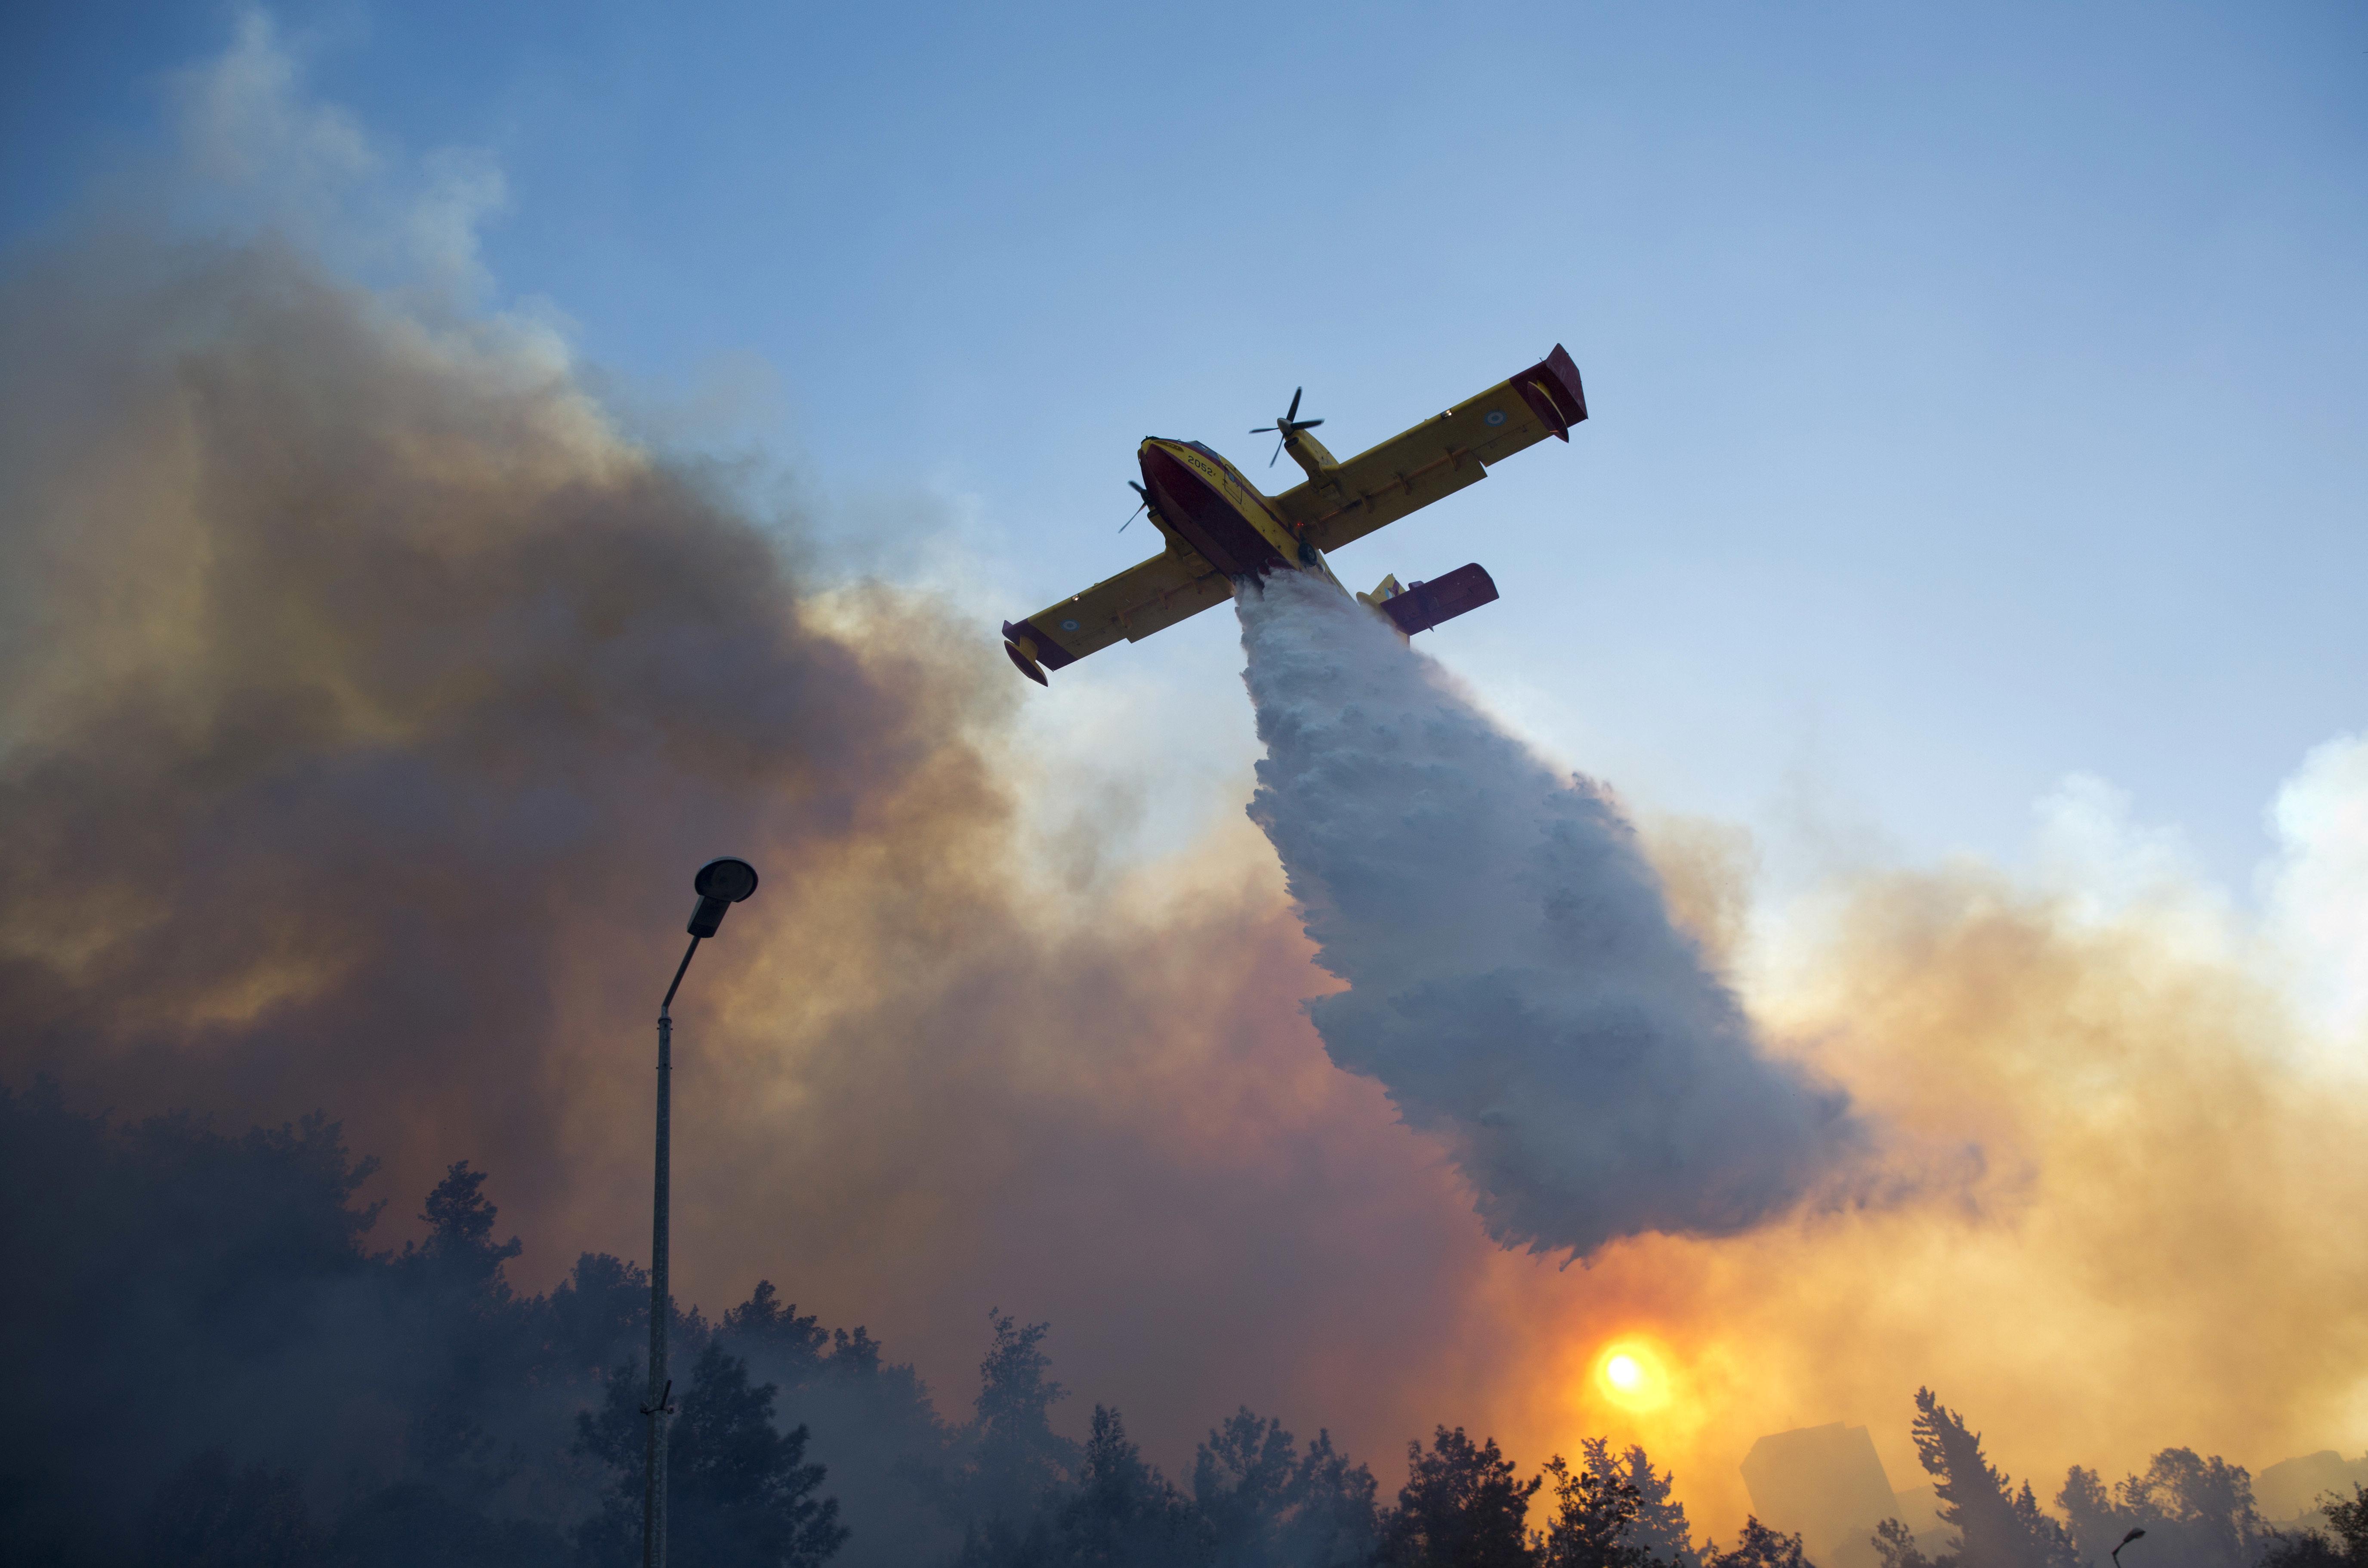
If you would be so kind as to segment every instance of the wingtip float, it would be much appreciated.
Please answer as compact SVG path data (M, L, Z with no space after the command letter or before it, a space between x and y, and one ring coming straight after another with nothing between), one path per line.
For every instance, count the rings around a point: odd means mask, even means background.
M1138 448L1143 506L1166 541L1162 553L1019 621L1003 623L1004 651L1019 672L1042 686L1053 672L1121 640L1136 642L1230 597L1234 580L1282 568L1315 574L1348 592L1326 563L1326 554L1486 477L1489 466L1551 436L1565 440L1588 414L1580 373L1559 344L1539 363L1345 462L1333 458L1311 432L1322 419L1299 420L1299 392L1274 424L1251 433L1278 435L1274 461L1287 451L1306 475L1304 482L1277 495L1265 495L1234 465L1200 442L1149 437ZM1431 580L1401 586L1393 574L1369 594L1353 594L1409 637L1498 598L1488 573L1474 562Z
M1003 628L1005 636L1004 650L1013 664L1021 673L1040 685L1049 687L1049 678L1037 662L1034 641L1026 634L1026 630L1006 622Z

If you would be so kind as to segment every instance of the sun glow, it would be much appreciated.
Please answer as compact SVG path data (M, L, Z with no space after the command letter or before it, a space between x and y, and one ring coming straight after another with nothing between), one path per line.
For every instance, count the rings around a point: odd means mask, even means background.
M1669 1403L1672 1392L1668 1372L1663 1358L1652 1345L1641 1339L1625 1338L1603 1346L1595 1359L1593 1380L1601 1396L1617 1407L1633 1413L1657 1410Z

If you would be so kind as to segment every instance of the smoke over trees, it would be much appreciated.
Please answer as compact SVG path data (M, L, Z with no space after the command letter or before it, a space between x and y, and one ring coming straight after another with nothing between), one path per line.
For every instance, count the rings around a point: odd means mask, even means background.
M1980 1436L1929 1389L1918 1390L1912 1430L1920 1461L1936 1484L1941 1521L1953 1531L1945 1548L1929 1554L1899 1519L1883 1521L1873 1541L1884 1568L2100 1568L2121 1546L2126 1568L2332 1568L2335 1563L2368 1562L2368 1492L2320 1500L2328 1528L2288 1535L2266 1528L2255 1507L2250 1476L2243 1467L2180 1447L2156 1452L2145 1470L2108 1487L2096 1471L2074 1464L2054 1499L2062 1517L2044 1512L2028 1480L2018 1487L1984 1455Z
M1948 1561L1961 1568L2073 1568L2080 1559L2070 1535L2060 1522L2043 1513L2028 1481L2017 1492L2010 1490L2008 1477L1987 1462L1978 1434L1970 1430L1956 1413L1941 1404L1929 1389L1918 1389L1916 1398L1917 1415L1911 1428L1920 1462L1935 1479L1941 1521L1954 1528L1959 1545Z
M2276 1539L2264 1557L2264 1568L2362 1568L2368 1563L2368 1488L2355 1483L2350 1499L2329 1494L2322 1498L2319 1512L2328 1524L2324 1530L2311 1529Z
M351 1201L370 1169L324 1119L232 1135L181 1114L123 1124L75 1111L45 1082L0 1095L0 1184L42 1199L0 1208L0 1244L24 1269L6 1321L14 1342L40 1346L0 1449L0 1531L31 1562L68 1564L466 1565L627 1564L639 1557L646 1275L623 1259L587 1254L552 1291L522 1296L505 1277L524 1244L500 1236L485 1173L456 1162L425 1199L423 1242L370 1251L378 1210ZM670 1511L677 1555L719 1568L956 1562L976 1568L1095 1563L1159 1568L1315 1568L1531 1562L1526 1510L1543 1478L1521 1482L1494 1443L1442 1428L1392 1507L1326 1432L1303 1444L1277 1421L1238 1409L1199 1445L1187 1492L1145 1460L1116 1411L1097 1405L1082 1444L1054 1431L1046 1326L994 1312L970 1419L940 1418L925 1386L862 1328L826 1330L763 1281L717 1320L677 1312L688 1367L672 1430ZM1586 1539L1617 1553L1638 1517L1637 1494L1599 1443L1577 1483L1620 1498L1611 1517L1590 1519ZM1661 1487L1659 1527L1684 1522L1639 1449L1625 1462ZM1556 1568L1588 1561L1563 1522Z
M549 1292L522 1295L506 1278L524 1244L502 1235L486 1174L458 1161L425 1198L419 1243L371 1251L379 1210L353 1200L370 1168L324 1119L232 1133L182 1114L123 1123L77 1111L44 1082L0 1095L0 1184L38 1199L0 1207L0 1245L18 1266L5 1326L26 1357L18 1417L0 1437L0 1529L17 1561L60 1564L387 1568L426 1561L517 1568L600 1568L639 1557L646 1275L627 1260L588 1254ZM1408 1449L1408 1477L1392 1498L1323 1431L1306 1442L1243 1407L1207 1433L1181 1485L1146 1459L1117 1410L1097 1404L1081 1442L1059 1432L1047 1326L990 1312L978 1392L963 1420L942 1417L928 1388L862 1327L828 1329L764 1280L717 1319L677 1309L688 1373L677 1393L669 1494L677 1555L719 1568L941 1563L968 1568L1804 1568L1801 1540L1748 1519L1731 1546L1697 1540L1667 1474L1640 1449L1591 1439L1528 1477L1493 1438L1445 1426ZM2075 1465L2049 1511L1985 1457L1980 1434L1924 1389L1912 1430L1952 1537L1930 1552L1895 1519L1875 1539L1886 1568L2096 1568L2132 1528L2145 1531L2125 1568L2362 1568L2368 1560L2368 1494L2324 1500L2328 1531L2283 1536L2261 1526L2244 1469L2174 1447L2116 1484Z
M810 1431L802 1425L781 1432L773 1422L775 1385L752 1383L746 1362L712 1338L700 1350L669 1431L669 1539L687 1562L780 1564L783 1568L812 1568L836 1553L848 1539L836 1498L817 1497L825 1467L803 1462ZM647 1433L646 1382L639 1364L628 1360L610 1374L599 1411L579 1413L576 1451L605 1465L614 1476L598 1512L579 1531L586 1556L624 1566L639 1559L645 1489L641 1478Z
M2256 1511L2249 1475L2215 1455L2206 1460L2187 1448L2158 1451L2143 1473L2128 1476L2109 1491L2096 1471L2074 1465L2055 1500L2066 1517L2078 1557L2091 1561L2106 1555L2134 1528L2145 1531L2147 1559L2202 1568L2229 1568L2254 1561L2265 1529Z
M1526 1522L1530 1502L1542 1486L1542 1477L1520 1482L1513 1462L1501 1455L1493 1437L1475 1445L1460 1427L1452 1430L1439 1428L1428 1454L1417 1442L1409 1446L1409 1473L1399 1505L1383 1534L1380 1560L1395 1568L1429 1568L1449 1563L1470 1564L1472 1568L1516 1568L1529 1560Z

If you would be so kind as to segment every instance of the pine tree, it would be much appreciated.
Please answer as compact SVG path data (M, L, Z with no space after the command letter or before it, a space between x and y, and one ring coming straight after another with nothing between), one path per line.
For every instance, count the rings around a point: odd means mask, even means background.
M1703 1556L1705 1568L1815 1568L1804 1559L1802 1536L1776 1531L1762 1524L1755 1516L1748 1516L1745 1528L1734 1549L1722 1551L1713 1543Z
M1303 1451L1281 1423L1242 1409L1210 1434L1196 1451L1192 1490L1195 1507L1206 1523L1215 1568L1360 1568L1370 1560L1377 1540L1376 1484L1367 1466L1351 1464L1335 1450L1328 1434L1321 1432Z
M1383 1526L1380 1561L1390 1568L1524 1568L1531 1562L1525 1520L1529 1503L1544 1483L1542 1476L1521 1483L1492 1437L1475 1446L1462 1428L1437 1427L1431 1451L1426 1454L1419 1441L1409 1445L1409 1477Z
M1695 1557L1691 1543L1691 1528L1683 1505L1674 1498L1671 1474L1656 1471L1642 1445L1633 1445L1617 1460L1610 1452L1608 1440L1599 1437L1581 1440L1587 1468L1595 1474L1632 1486L1637 1494L1637 1510L1630 1540L1653 1561L1679 1568L1694 1568Z
M2028 1483L2015 1494L2007 1475L1990 1465L1982 1452L1980 1435L1969 1430L1958 1414L1941 1404L1929 1389L1919 1389L1915 1398L1918 1414L1911 1429L1922 1467L1935 1478L1941 1519L1958 1531L1954 1561L1964 1568L2078 1568L2079 1558L2071 1537L2062 1525L2042 1512Z
M1533 1539L1535 1561L1543 1568L1646 1568L1648 1554L1631 1539L1636 1526L1641 1498L1639 1489L1604 1466L1588 1465L1574 1471L1558 1453L1548 1460L1542 1479L1550 1484L1554 1511L1543 1532Z
M774 1385L752 1383L746 1363L710 1340L700 1352L669 1433L667 1491L670 1552L677 1560L718 1568L815 1568L847 1540L836 1501L817 1496L826 1471L803 1459L809 1433L803 1426L782 1433L773 1423ZM582 1529L583 1554L591 1562L626 1564L638 1559L642 1524L646 1422L639 1405L645 1388L638 1364L628 1362L611 1374L602 1409L579 1415L577 1452L608 1465L614 1474L601 1512Z
M970 1458L963 1490L964 1512L973 1519L1013 1524L1030 1516L1043 1500L1074 1474L1079 1459L1076 1445L1051 1429L1050 1411L1068 1392L1047 1375L1051 1362L1042 1346L1049 1324L1018 1324L1012 1315L989 1312L993 1339L981 1365L981 1388L968 1440Z
M1056 1550L1044 1560L1048 1565L1126 1564L1130 1568L1191 1568L1206 1557L1200 1523L1188 1503L1127 1437L1117 1412L1097 1405L1082 1457L1077 1492L1058 1510Z
M759 1279L746 1303L726 1310L719 1325L720 1333L731 1338L741 1353L763 1357L768 1369L785 1378L793 1388L811 1378L821 1367L831 1339L814 1314L799 1315L795 1303L783 1304L773 1283Z
M419 1219L430 1227L427 1241L405 1252L447 1277L507 1300L508 1288L499 1276L504 1264L522 1252L524 1244L516 1237L498 1244L491 1239L498 1210L481 1192L488 1173L474 1171L465 1160L449 1165L445 1178L430 1192Z
M1896 1517L1880 1521L1873 1540L1883 1568L1955 1568L1956 1559L1953 1554L1944 1553L1936 1558L1929 1557L1920 1550L1913 1533Z

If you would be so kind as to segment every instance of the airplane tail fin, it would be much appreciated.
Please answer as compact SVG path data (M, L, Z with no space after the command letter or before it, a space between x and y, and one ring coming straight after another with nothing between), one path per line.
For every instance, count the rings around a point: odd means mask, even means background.
M1406 636L1428 630L1496 600L1500 597L1489 574L1477 563L1468 564L1434 580L1415 582L1401 588L1394 576L1385 577L1372 594L1357 597L1389 618Z

